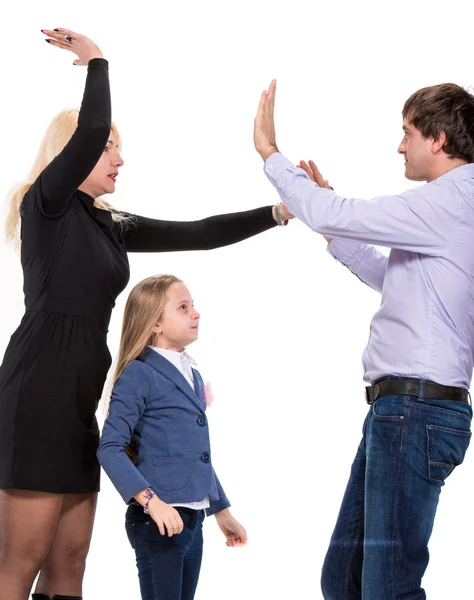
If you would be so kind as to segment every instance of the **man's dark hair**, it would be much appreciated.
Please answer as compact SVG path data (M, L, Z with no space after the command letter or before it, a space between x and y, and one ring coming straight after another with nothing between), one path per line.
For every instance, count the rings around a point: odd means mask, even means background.
M447 83L423 88L412 94L405 103L402 113L403 117L420 131L424 138L432 137L437 140L443 130L446 136L446 141L443 147L444 152L451 158L459 158L470 163L474 162L474 96L456 84Z

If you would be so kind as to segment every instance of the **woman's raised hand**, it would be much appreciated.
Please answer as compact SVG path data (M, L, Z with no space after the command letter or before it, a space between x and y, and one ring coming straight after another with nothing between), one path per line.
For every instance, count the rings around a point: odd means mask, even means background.
M78 57L73 64L79 66L87 65L89 61L95 58L103 58L103 54L97 45L85 36L64 28L57 28L52 30L41 29L43 34L47 36L46 41L50 44L59 48L73 52Z

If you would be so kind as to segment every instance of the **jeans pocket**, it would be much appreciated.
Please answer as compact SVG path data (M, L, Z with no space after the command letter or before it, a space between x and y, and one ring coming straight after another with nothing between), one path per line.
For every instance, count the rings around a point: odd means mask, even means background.
M135 522L131 522L129 523L127 522L125 526L127 536L131 546L134 551L136 548L136 535Z
M383 396L374 402L372 406L373 416L374 421L381 421L402 422L404 419L406 407L404 398L400 396L388 396Z
M430 480L431 479L443 482L451 474L455 467L463 462L471 437L471 431L455 429L434 425L427 425L428 445L428 467Z

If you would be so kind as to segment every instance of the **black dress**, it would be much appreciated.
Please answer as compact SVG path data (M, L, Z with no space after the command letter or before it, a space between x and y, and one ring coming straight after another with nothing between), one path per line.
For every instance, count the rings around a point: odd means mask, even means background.
M46 167L25 196L22 206L22 260L26 312L19 327L12 336L0 368L0 489L14 488L59 493L91 493L99 490L99 465L96 458L99 435L95 414L111 359L106 342L109 320L117 296L126 287L129 277L127 251L163 251L207 249L237 242L275 226L270 207L234 214L223 215L195 222L160 221L137 216L131 226L125 228L112 220L111 212L94 207L92 198L76 189L87 177L104 150L110 131L110 100L107 60L95 59L89 62L87 79L77 130L62 152Z

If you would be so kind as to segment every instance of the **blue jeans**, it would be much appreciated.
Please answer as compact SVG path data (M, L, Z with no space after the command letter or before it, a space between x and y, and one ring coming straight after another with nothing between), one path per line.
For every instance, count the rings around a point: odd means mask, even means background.
M351 474L323 567L321 584L325 600L423 600L427 597L420 583L429 559L427 546L432 530L441 489L446 479L457 465L462 463L471 438L470 427L473 409L466 403L396 395L379 397L371 407L364 423L363 437L352 466Z
M176 507L184 523L184 528L181 533L170 537L161 535L156 524L150 516L144 513L142 507L133 504L128 507L125 526L130 543L135 552L142 600L193 600L198 581L201 566L203 545L202 526L204 518L204 511L180 507Z

